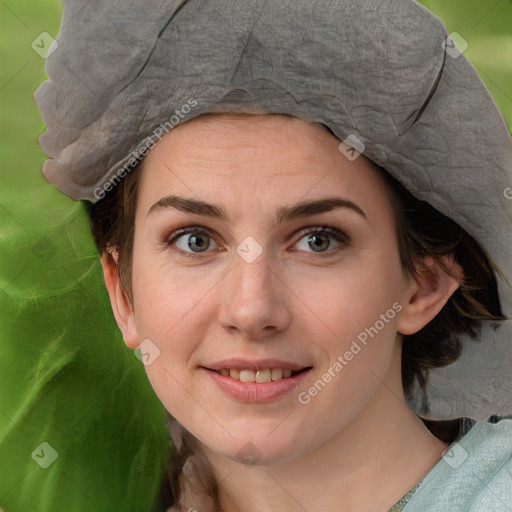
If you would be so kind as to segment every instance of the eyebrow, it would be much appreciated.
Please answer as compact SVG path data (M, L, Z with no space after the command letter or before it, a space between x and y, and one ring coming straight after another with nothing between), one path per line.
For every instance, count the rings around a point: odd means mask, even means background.
M303 201L289 206L285 206L278 209L275 224L278 225L296 218L301 218L332 211L341 208L347 208L355 211L367 221L369 220L363 210L356 204L350 200L339 197L329 197L320 199L308 201ZM171 208L184 212L215 218L225 221L229 220L227 213L222 207L199 200L172 195L170 195L162 198L151 206L146 217L147 217L159 211Z

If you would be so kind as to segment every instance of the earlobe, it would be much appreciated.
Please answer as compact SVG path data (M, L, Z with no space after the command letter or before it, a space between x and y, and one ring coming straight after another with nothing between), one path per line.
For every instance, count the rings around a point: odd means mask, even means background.
M105 284L108 292L113 313L117 324L122 333L126 345L134 350L140 345L137 333L133 308L126 296L122 288L118 273L118 267L117 265L118 253L113 250L102 253L101 262Z
M420 330L439 313L456 290L463 275L463 270L451 255L441 259L444 265L454 274L455 278L446 273L431 257L425 258L425 269L420 271L420 275L411 280L411 285L408 290L397 324L397 331L404 335L414 334Z

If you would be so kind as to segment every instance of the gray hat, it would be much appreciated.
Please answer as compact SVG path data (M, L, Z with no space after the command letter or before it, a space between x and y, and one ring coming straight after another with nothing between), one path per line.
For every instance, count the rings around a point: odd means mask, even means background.
M502 312L509 319L512 315L512 141L501 113L477 74L438 18L413 0L161 0L64 0L61 27L54 50L45 61L48 78L34 94L47 130L38 140L49 158L43 165L43 175L69 197L97 202L131 170L153 144L176 125L203 113L255 109L271 113L284 113L327 125L343 144L348 157L361 153L387 170L417 197L458 223L482 245L501 271L495 273ZM467 416L482 420L493 414L512 414L512 319L491 323L484 320L479 341L463 337L464 350L460 359L450 366L432 370L427 391L430 406L429 419L447 419ZM420 390L409 405L419 412Z

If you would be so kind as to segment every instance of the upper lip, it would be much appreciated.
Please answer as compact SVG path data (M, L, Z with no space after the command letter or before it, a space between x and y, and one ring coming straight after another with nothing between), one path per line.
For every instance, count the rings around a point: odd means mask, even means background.
M255 371L269 369L289 369L293 371L299 371L310 367L310 365L303 365L276 359L249 360L238 358L230 358L232 359L227 359L206 365L202 365L206 368L217 371L224 369L236 369L245 370L247 369Z

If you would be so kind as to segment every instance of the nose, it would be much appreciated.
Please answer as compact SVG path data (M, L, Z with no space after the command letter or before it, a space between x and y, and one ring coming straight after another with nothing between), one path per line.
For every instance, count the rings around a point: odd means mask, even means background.
M270 337L287 328L291 320L290 302L291 292L275 267L271 268L265 251L254 261L249 263L236 254L233 267L223 280L222 296L219 314L219 321L223 328L242 338L258 341Z

